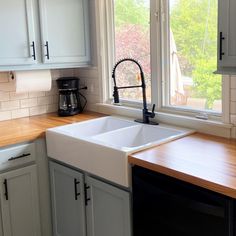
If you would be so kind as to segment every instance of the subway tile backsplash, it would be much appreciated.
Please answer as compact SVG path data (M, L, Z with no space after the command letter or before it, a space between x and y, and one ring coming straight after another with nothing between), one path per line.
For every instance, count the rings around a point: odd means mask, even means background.
M47 92L39 92L21 93L19 94L15 93L15 84L9 77L9 72L0 72L0 121L13 119L49 113L57 111L58 103L58 91L55 79L56 79L62 76L74 76L75 73L73 69L66 70L51 70L53 82L51 90Z

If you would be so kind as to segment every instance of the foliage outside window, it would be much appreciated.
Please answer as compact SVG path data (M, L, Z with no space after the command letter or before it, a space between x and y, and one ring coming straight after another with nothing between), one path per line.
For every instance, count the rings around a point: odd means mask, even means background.
M222 85L221 76L212 73L216 70L217 60L217 26L218 0L169 0L169 10L168 14L169 24L167 30L169 37L164 39L169 43L162 42L161 47L167 44L169 55L165 55L168 59L169 66L166 69L165 78L151 78L151 70L157 70L157 67L151 68L150 58L151 53L155 53L150 51L151 45L159 42L150 42L150 36L151 32L150 23L150 2L156 0L114 0L115 44L115 61L125 57L131 57L138 60L143 67L147 84L147 90L148 100L151 101L151 82L153 79L168 80L168 104L164 104L169 106L189 108L196 110L213 110L220 113L222 109L221 103L222 97ZM128 65L121 67L117 73L118 86L135 85L139 82L138 70L132 65ZM139 89L121 90L121 98L128 100L134 100L138 101L142 99L142 94Z
M171 105L180 106L188 106L188 101L194 108L214 110L221 112L222 83L220 75L216 75L212 72L216 71L217 65L217 24L218 2L217 0L169 0L169 8L170 30L172 31L177 50L176 52L180 67L183 89L180 93L172 94ZM182 94L182 100L177 98Z
M124 58L133 58L139 61L142 66L144 72L147 89L147 99L150 103L151 99L151 77L150 54L150 0L114 0L115 24L115 60L117 61ZM117 85L119 86L136 85L140 84L140 79L138 67L132 63L126 63L120 65L117 70ZM128 89L120 91L120 97L127 100L139 101L142 100L142 93L141 89L134 88L136 89Z

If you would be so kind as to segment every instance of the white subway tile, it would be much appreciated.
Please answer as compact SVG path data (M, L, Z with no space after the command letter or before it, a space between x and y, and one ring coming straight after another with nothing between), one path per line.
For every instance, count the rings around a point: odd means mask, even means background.
M236 127L234 127L232 128L231 137L236 139Z
M20 108L20 104L19 100L14 100L16 101L11 101L1 102L1 110L3 111L12 110Z
M45 114L47 110L47 109L46 105L42 106L39 106L30 108L30 116L38 115L43 114Z
M20 100L20 107L22 108L26 108L33 107L38 105L37 100L37 98L28 98L30 99L26 99Z
M11 91L15 91L16 87L15 88L15 83L13 82L8 82L4 83L0 83L0 91L11 92Z
M59 98L59 96L58 95L54 95L53 98L53 102L54 104L58 104Z
M79 77L85 77L90 79L94 79L98 80L98 68L94 67L92 68L79 68L75 69L75 75Z
M232 75L231 80L231 88L232 88L236 89L236 77L233 77Z
M60 71L59 69L60 77L66 77L75 76L75 69L61 69Z
M29 98L40 97L46 96L44 95L47 93L43 92L30 92L29 94Z
M231 89L231 101L236 101L236 89Z
M43 97L39 97L37 98L38 102L39 107L41 105L46 105L53 104L53 96L47 96Z
M52 80L52 87L57 87L57 83L56 80Z
M0 112L0 121L9 120L11 119L11 112L9 111L3 111L5 112Z
M85 97L86 97L87 101L87 102L93 104L91 103L96 103L100 102L100 97L96 95L87 94ZM82 98L81 100L82 104L84 101Z
M236 126L236 115L231 115L231 123Z
M86 96L86 94L95 95L99 95L99 85L98 81L94 80L88 80L84 82L84 86L85 85L87 86L87 90L81 90Z
M0 83L6 82L5 83L9 82L9 72L1 72L0 75Z
M28 98L28 93L22 93L10 92L10 99L13 100L25 99Z
M9 92L1 92L0 90L0 102L3 101L9 101L10 97L10 96Z
M236 114L236 102L231 102L230 107L231 107L230 112L232 114Z
M55 112L59 109L58 108L57 104L49 104L51 105L47 105L47 113L50 113Z
M19 109L10 111L12 112L12 119L21 118L21 117L25 117L29 116L29 109L27 108L23 109Z

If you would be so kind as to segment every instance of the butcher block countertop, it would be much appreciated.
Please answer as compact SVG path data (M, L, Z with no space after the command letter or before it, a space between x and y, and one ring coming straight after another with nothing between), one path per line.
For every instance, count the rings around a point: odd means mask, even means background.
M184 181L218 192L231 197L236 198L236 140L231 140L213 136L196 133L192 135L140 152L133 154L129 156L129 163L147 168L148 169L174 177ZM91 112L85 112L85 113L69 117L58 117L56 113L42 115L0 122L0 147L34 140L45 136L46 129L58 126L92 119L105 116L102 114Z
M236 198L236 140L232 140L213 136L196 133L192 135L143 151L133 154L129 156L129 163L143 167L190 183L231 197Z
M75 116L65 117L58 117L57 113L53 113L42 115L36 116L0 122L0 147L1 147L27 141L31 141L41 137L44 137L46 129L58 126L79 122L96 118L103 116L105 116L101 114L92 112L87 112Z

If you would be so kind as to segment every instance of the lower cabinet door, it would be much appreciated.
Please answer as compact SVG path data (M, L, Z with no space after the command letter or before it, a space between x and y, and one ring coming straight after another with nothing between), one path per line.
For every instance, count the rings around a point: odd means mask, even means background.
M36 165L31 166L19 169L5 173L0 176L1 186L1 202L3 225L3 230L4 236L41 236L40 223L39 205L38 194L38 186Z
M63 166L53 162L50 162L50 169L51 191L52 204L53 226L53 231L54 236L86 236L85 217L84 192L84 183L82 174L69 168Z
M95 179L91 177L86 177L85 183L87 188L85 201L87 205L87 228L88 236L130 236L131 234L130 206L130 194L125 191Z

